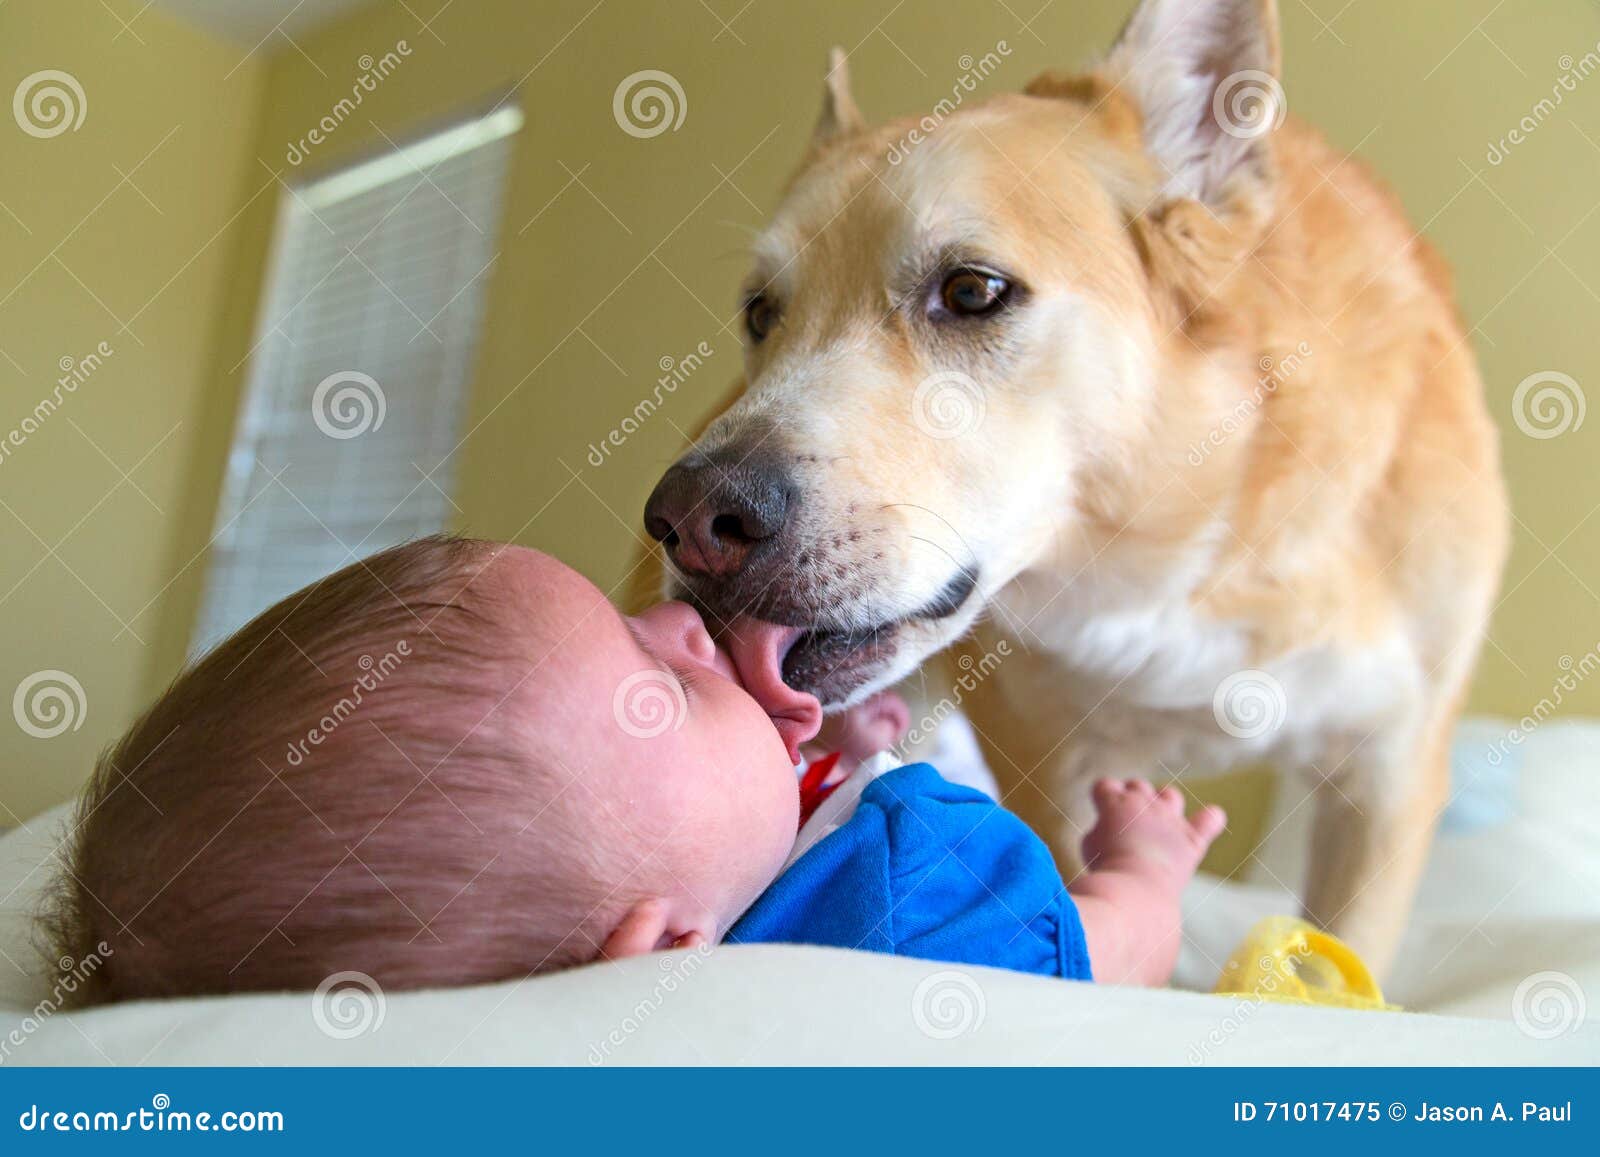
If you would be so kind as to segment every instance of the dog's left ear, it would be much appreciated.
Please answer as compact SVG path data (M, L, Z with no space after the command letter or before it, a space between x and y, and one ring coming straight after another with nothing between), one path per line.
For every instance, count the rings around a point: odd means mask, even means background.
M1140 111L1145 150L1162 172L1167 200L1192 199L1220 212L1254 203L1271 192L1271 134L1282 122L1286 111L1282 87L1276 0L1142 0L1098 72L1134 101Z
M853 99L850 89L847 55L841 47L835 46L829 52L829 70L826 78L823 105L813 133L812 146L818 148L839 137L853 133L865 127L865 121Z

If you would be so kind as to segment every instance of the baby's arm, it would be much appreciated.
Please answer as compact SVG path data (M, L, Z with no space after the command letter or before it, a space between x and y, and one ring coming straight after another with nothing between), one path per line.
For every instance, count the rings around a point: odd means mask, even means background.
M1069 885L1082 924L1096 981L1161 986L1169 981L1181 941L1179 895L1196 870L1207 848L1226 825L1223 810L1208 806L1186 820L1182 793L1171 787L1158 792L1145 780L1100 780L1092 789L1099 820L1083 840L1087 869Z

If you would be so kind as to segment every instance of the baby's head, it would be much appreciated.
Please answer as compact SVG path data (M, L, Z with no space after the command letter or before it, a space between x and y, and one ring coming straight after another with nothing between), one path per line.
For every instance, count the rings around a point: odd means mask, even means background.
M534 550L467 540L429 539L389 550L343 570L272 607L189 669L100 761L80 805L53 921L64 952L105 941L112 950L98 975L104 999L316 985L337 970L365 971L386 987L473 983L715 939L775 876L793 845L798 805L793 757L821 723L817 701L782 685L779 632L737 642L738 665L711 638L691 607L669 602L627 619L579 574Z

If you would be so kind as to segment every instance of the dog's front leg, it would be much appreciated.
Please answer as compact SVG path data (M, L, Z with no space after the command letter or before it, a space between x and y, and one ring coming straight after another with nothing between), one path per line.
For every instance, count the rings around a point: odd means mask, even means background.
M1447 800L1449 788L1449 744L1454 722L1453 714L1418 743L1379 746L1380 754L1351 756L1344 771L1318 785L1305 905L1306 916L1353 946L1378 976L1385 974L1393 960L1425 866L1437 820Z

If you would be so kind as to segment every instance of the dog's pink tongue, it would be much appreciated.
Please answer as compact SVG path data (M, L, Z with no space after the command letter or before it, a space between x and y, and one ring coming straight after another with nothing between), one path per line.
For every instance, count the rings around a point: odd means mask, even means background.
M768 714L786 745L792 762L799 762L801 745L814 737L821 728L822 707L813 695L790 688L782 679L782 660L801 632L799 628L782 626L750 618L740 618L730 628L727 646L745 689Z

